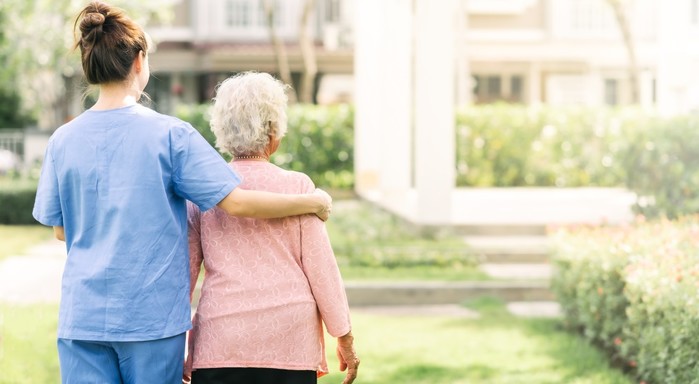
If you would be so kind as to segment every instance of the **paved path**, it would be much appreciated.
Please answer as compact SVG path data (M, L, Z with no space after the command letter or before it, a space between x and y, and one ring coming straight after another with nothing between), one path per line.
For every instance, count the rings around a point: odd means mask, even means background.
M66 257L65 243L56 240L52 240L29 249L26 255L9 257L0 262L0 301L19 304L27 304L41 302L58 303L60 299L61 278Z
M26 255L9 257L0 262L0 302L16 304L47 303L58 303L60 299L61 278L66 257L65 243L55 240L32 247L28 250ZM445 304L441 305L399 305L361 306L353 307L353 311L378 314L400 316L448 316L474 318L479 315L475 312L456 304ZM556 303L523 302L512 302L507 304L509 310L516 315L526 317L530 316L551 317L558 316L558 308Z

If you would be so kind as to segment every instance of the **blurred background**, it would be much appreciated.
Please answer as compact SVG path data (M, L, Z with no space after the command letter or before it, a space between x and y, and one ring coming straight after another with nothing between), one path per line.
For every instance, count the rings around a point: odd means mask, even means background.
M699 0L127 0L113 0L143 26L155 43L150 55L151 77L143 104L191 123L213 145L208 112L217 84L232 74L249 70L269 72L291 86L288 132L272 161L283 167L304 172L336 199L333 215L327 226L350 300L362 364L359 383L691 383L699 376L695 355L699 347L699 219L699 10ZM95 93L84 84L77 52L72 51L74 17L87 2L75 0L1 0L0 5L0 339L0 382L53 382L56 376L55 317L65 247L50 242L51 230L38 226L31 214L43 154L51 133L94 103ZM341 382L337 371L320 382Z

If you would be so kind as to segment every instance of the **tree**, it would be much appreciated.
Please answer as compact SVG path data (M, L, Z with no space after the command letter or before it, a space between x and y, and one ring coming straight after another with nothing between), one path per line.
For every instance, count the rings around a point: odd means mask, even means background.
M71 99L66 96L66 90L79 84L79 54L71 52L74 41L73 27L76 15L88 3L83 0L1 0L0 5L0 14L5 15L4 33L6 42L0 42L0 56L6 60L1 81L6 85L10 78L21 97L23 110L37 117L39 128L48 129L55 128L64 122L70 109ZM175 0L150 0L145 2L138 0L113 0L111 4L125 9L141 26L150 20L167 21L172 13L171 6Z
M314 43L312 39L308 34L310 18L315 8L316 0L306 0L302 12L299 29L299 44L303 59L304 69L299 88L299 98L302 103L312 103L316 76L318 71L317 66Z
M20 97L17 92L13 74L5 70L0 73L0 129L7 128L20 128L30 122L30 118L23 113L20 105L21 101ZM8 68L9 54L9 50L4 48L9 47L4 32L5 20L5 14L0 12L0 67L4 68Z
M262 0L266 20L270 36L270 40L272 44L277 64L277 69L282 82L289 85L293 84L292 81L288 58L284 44L277 35L275 26L276 0ZM296 92L292 89L288 94L289 101L293 104L296 100Z
M639 92L639 72L633 39L628 18L628 1L622 0L606 0L611 7L621 33L627 53L629 64L630 100L632 104L636 104L640 101Z

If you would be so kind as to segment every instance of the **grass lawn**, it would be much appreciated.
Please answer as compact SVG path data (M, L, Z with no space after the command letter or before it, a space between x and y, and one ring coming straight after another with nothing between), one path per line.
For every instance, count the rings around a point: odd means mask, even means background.
M632 379L609 367L606 357L579 337L563 331L558 320L536 319L521 319L506 315L486 315L478 319L469 319L442 317L392 317L353 313L353 331L358 352L362 361L357 382L363 384L392 384L399 383L422 384L479 384L484 383L521 384L584 384L632 384ZM341 383L344 373L339 372L337 360L334 355L335 341L330 339L327 345L331 374L319 379L320 384Z
M28 248L39 243L50 240L53 236L53 232L51 228L39 225L27 225L23 226L11 225L0 225L0 254L0 260L13 255L20 255Z
M24 306L0 304L0 384L32 383L60 383L59 368L56 347L56 334L58 305L36 305Z
M485 314L479 319L467 319L444 317L399 317L372 315L354 311L353 316L353 331L361 361L358 384L393 384L400 383L423 384L497 383L514 384L518 383L537 384L555 383L590 384L631 384L631 380L618 371L609 368L605 357L578 337L561 330L557 320L526 320L512 317L495 308L480 308ZM14 306L0 305L0 383L57 383L59 372L55 341L57 305ZM319 384L339 384L344 374L338 371L338 364L334 355L335 341L328 339L327 347L331 374L320 379Z

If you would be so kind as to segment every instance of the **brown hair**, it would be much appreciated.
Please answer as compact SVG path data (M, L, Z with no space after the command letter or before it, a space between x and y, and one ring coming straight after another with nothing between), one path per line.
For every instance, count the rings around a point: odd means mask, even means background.
M78 15L75 21L74 30L79 27L79 33L76 37L75 48L80 48L83 71L89 84L101 84L126 81L134 61L141 50L145 54L148 50L148 44L145 32L120 9L98 1L93 1L84 8Z

